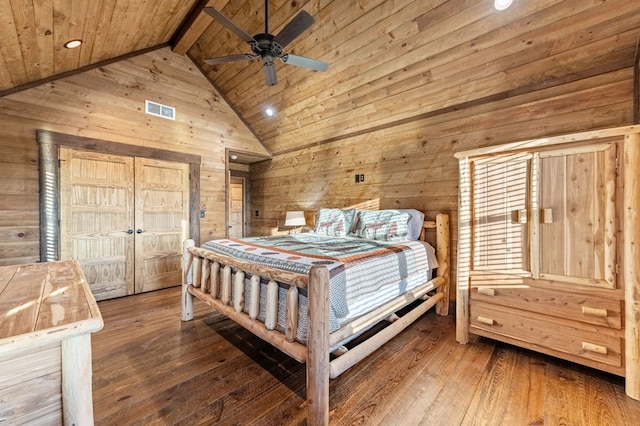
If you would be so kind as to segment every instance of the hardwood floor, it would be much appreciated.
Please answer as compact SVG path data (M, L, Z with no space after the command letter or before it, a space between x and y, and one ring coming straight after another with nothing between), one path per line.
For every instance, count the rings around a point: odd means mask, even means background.
M196 319L190 322L180 321L180 288L171 288L144 294L99 302L105 323L104 329L92 336L94 413L96 425L297 425L306 424L305 381L304 367L196 300ZM452 316L442 318L430 312L372 355L331 382L331 424L344 425L633 425L640 419L640 403L625 396L622 378L479 337L467 346L455 342L455 322Z

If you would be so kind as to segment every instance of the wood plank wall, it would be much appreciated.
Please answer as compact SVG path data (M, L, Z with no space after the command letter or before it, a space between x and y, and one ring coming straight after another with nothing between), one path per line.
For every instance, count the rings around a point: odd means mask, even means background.
M441 210L451 214L452 244L452 269L455 274L457 262L458 190L458 165L452 154L461 150L565 133L631 124L633 120L633 66L497 101L480 102L474 105L396 126L372 131L348 138L275 155L273 160L251 166L252 234L274 234L283 223L286 210L302 210L315 213L319 207L416 208L425 211L429 217ZM365 174L364 183L355 183L355 174Z
M38 151L36 141L36 130L41 129L115 142L192 154L201 156L201 208L206 211L201 223L201 240L225 237L225 149L229 148L264 155L269 154L188 58L172 53L167 47L149 53L0 98L0 265L39 261ZM169 120L144 114L145 99L176 107L176 121Z

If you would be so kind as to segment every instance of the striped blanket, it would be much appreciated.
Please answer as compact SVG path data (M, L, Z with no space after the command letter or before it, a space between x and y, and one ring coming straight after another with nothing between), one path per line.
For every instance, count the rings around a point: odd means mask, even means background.
M347 320L376 307L416 286L425 283L430 277L430 273L437 265L434 250L429 244L419 241L390 242L348 237L331 237L304 233L297 234L237 239L233 238L209 241L202 247L216 252L262 265L289 271L308 274L312 265L320 264L328 266L330 274L330 331L334 331ZM366 300L366 307L361 306L362 300ZM300 319L306 321L302 314Z

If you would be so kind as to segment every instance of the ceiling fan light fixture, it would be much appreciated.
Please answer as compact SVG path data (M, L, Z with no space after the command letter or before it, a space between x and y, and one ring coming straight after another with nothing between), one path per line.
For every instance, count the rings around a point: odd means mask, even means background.
M263 70L267 86L273 86L277 85L278 80L277 79L276 69L272 60L268 60L263 58L264 61L263 66Z
M501 11L506 9L512 5L513 0L494 0L494 8L497 10Z
M79 47L83 42L81 39L74 39L66 42L63 46L68 49L71 49Z

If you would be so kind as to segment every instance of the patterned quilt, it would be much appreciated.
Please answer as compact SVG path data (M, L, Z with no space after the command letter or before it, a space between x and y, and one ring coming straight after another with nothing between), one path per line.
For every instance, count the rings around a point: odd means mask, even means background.
M337 329L341 320L349 316L351 308L362 298L369 297L382 289L391 287L395 295L402 294L413 277L420 277L421 283L425 282L424 277L429 275L429 271L438 266L433 249L429 244L419 241L389 242L350 237L331 237L304 233L297 234L237 239L233 238L210 241L204 244L203 248L259 264L284 270L307 274L313 265L326 265L330 273L330 329Z

